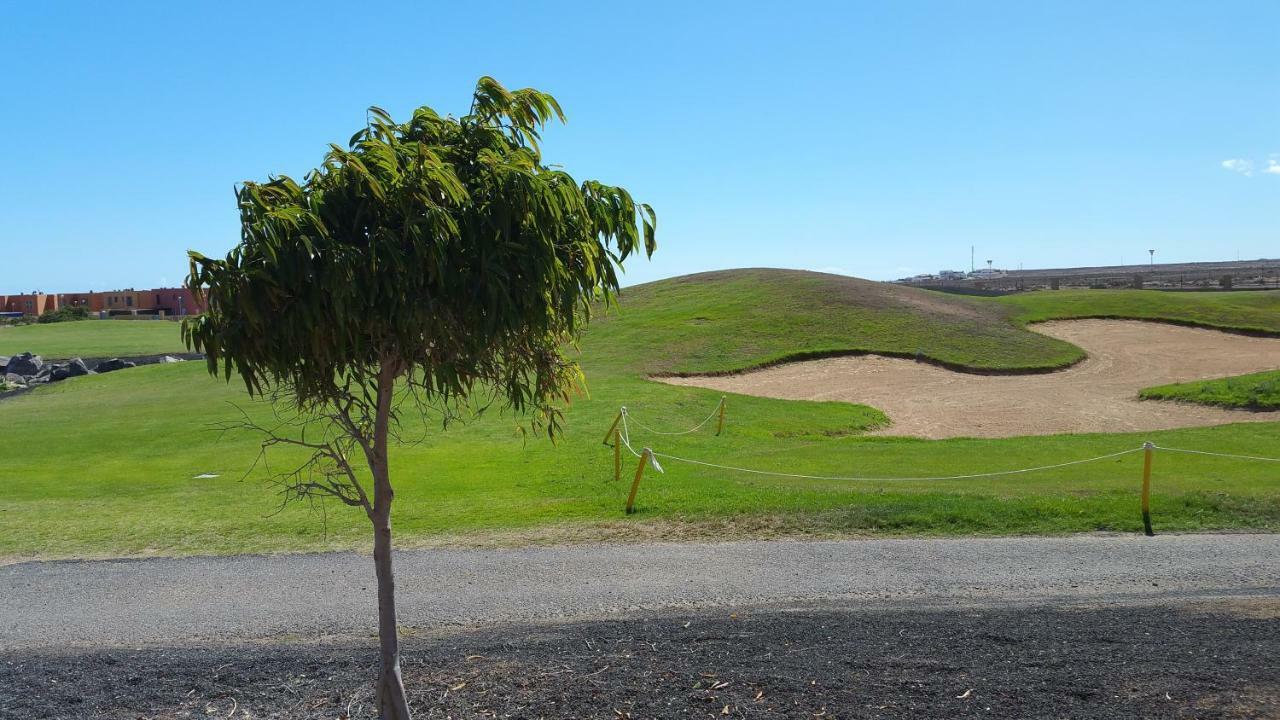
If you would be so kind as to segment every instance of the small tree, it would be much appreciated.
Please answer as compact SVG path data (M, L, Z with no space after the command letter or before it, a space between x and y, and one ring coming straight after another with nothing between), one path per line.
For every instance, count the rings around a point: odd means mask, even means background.
M277 478L286 499L333 498L364 511L373 525L381 667L376 696L381 718L409 718L400 671L392 562L390 446L402 421L435 413L446 421L464 409L496 405L527 416L531 427L555 437L562 425L561 409L582 376L561 351L578 336L595 301L609 302L618 288L617 266L633 252L653 253L656 217L649 206L635 204L627 190L588 180L578 185L568 173L543 165L538 145L540 128L564 117L554 97L533 89L509 91L490 77L479 80L468 116L444 118L428 107L417 108L408 122L396 123L383 109L370 108L368 125L343 148L332 144L321 166L299 183L284 175L237 189L243 239L224 259L212 259L193 251L187 286L208 299L208 312L184 322L183 337L189 348L206 353L209 372L228 378L237 373L252 396L269 396L278 407L294 410L302 422L264 429L263 450L276 444L301 448L306 460Z

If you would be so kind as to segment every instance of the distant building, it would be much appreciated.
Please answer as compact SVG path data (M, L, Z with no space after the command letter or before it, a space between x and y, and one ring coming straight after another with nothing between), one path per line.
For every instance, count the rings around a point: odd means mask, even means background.
M203 313L204 307L188 289L171 287L142 290L129 289L100 292L49 294L38 292L15 295L0 295L0 312L36 316L65 307L82 307L91 313L106 313L110 315L146 315L183 316Z
M964 279L965 273L961 271L947 270L940 270L937 275L940 280L959 280Z
M981 268L969 273L969 277L976 279L989 279L1005 277L1007 274L1006 270L991 268Z

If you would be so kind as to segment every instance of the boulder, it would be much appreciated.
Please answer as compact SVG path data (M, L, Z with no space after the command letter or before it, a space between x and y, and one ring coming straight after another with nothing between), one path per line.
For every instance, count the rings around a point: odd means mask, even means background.
M11 385L15 385L26 386L26 380L23 376L12 373L7 373L4 377L5 382Z
M7 372L7 365L9 361L10 357L0 355L0 374L3 374Z
M71 375L68 365L64 364L56 364L51 366L50 380L55 382L64 380L69 378Z
M171 356L165 355L157 362L162 363L179 363L185 360Z
M70 377L75 377L87 375L91 372L81 358L74 358L67 365L67 367Z
M41 374L43 375L26 376L26 385L31 386L42 384L47 384L51 381L49 374Z
M25 376L36 375L44 366L41 356L35 355L28 352L19 354L11 357L6 366L6 372Z
M98 373L106 373L124 369L136 367L136 363L129 361L125 361L117 358L113 358L98 363L94 369Z

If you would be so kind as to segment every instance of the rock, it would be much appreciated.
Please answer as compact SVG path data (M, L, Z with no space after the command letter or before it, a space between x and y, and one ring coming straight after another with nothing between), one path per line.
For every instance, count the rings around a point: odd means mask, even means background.
M44 366L41 356L33 355L29 352L20 354L10 357L6 367L6 372L25 376L36 375Z
M56 364L58 365L53 365L50 374L50 380L55 382L67 379L71 376L68 366L65 364Z
M182 359L167 355L163 357L157 362L164 363L179 363L185 361Z
M10 359L8 356L4 356L0 355L0 374L7 373L7 365Z
M5 382L12 385L26 386L26 380L23 376L12 373L7 373L4 377Z
M33 379L38 378L49 379L52 375L54 366L50 364L48 365L44 365L32 376L28 376Z
M67 365L68 372L70 377L77 377L87 375L91 372L81 358L74 358Z
M32 386L40 384L48 384L50 381L50 374L44 374L42 375L27 376L26 383L28 386Z
M98 363L94 369L98 373L104 373L111 372L123 369L137 367L135 363L114 358Z

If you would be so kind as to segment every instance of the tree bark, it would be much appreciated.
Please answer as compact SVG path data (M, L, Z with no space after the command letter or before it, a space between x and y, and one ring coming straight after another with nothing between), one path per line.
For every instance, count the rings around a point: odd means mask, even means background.
M374 558L377 578L380 655L380 672L377 690L377 699L380 717L384 720L410 720L410 715L401 673L394 583L390 519L389 514L375 521L374 540Z
M378 387L378 403L370 465L374 481L374 504L369 515L374 527L374 557L377 580L379 616L380 672L377 690L379 712L381 720L411 720L401 673L392 554L391 509L394 493L389 477L388 448L388 434L394 378L394 373L385 368Z

